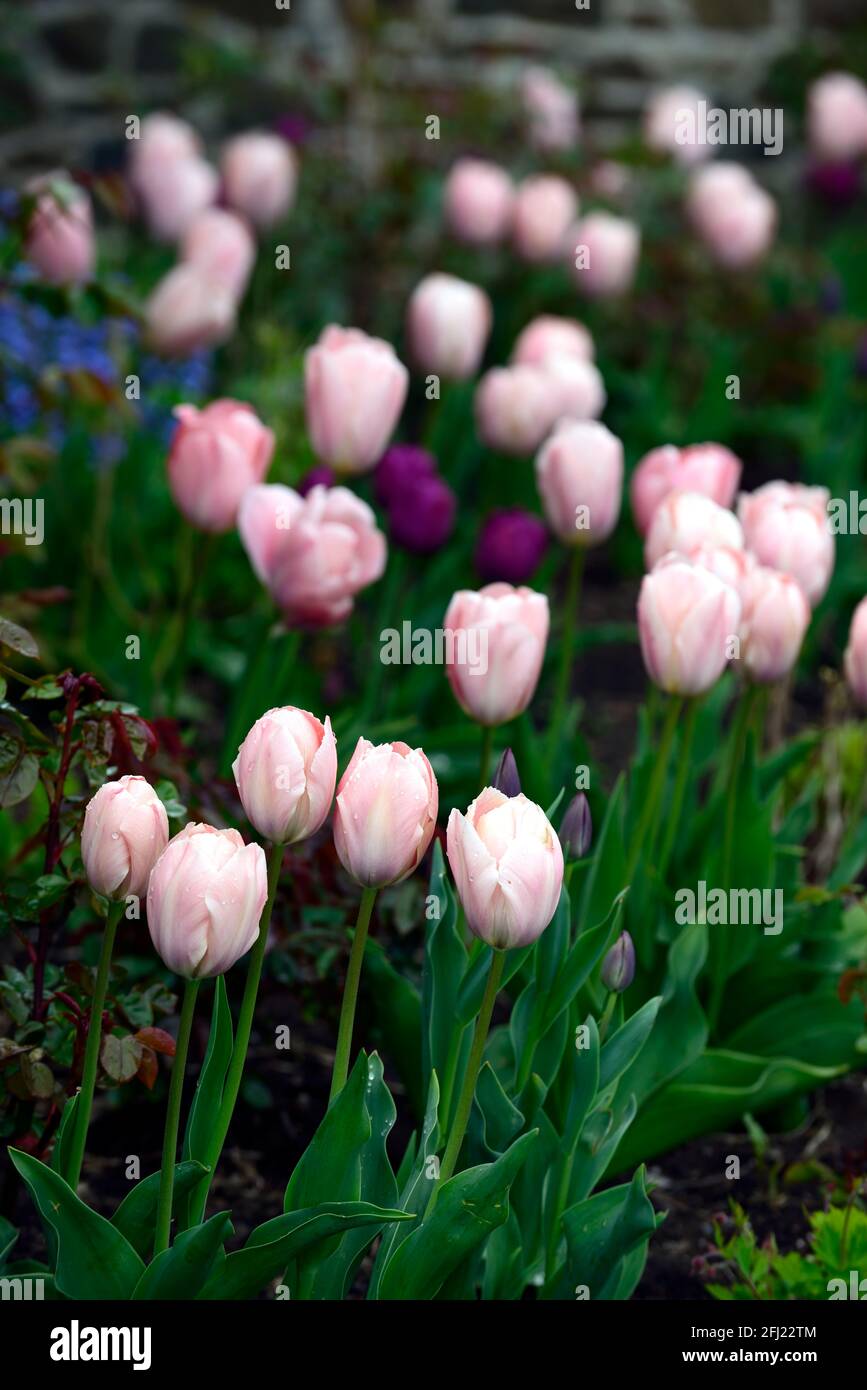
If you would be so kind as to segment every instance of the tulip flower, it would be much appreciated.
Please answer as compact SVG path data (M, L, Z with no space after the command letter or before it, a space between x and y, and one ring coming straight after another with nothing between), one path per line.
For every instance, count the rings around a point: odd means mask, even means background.
M369 471L381 456L401 414L408 387L408 372L388 343L358 330L330 325L323 330L317 343L305 355L305 398L307 426L313 448L318 460L331 466L339 473L359 474Z
M672 554L643 578L638 601L639 637L643 659L650 678L663 690L671 694L692 696L709 690L721 675L730 654L731 640L737 633L741 614L741 601L736 591L709 571L678 556Z
M492 325L492 306L488 295L478 287L456 277L440 273L427 276L417 285L410 298L407 313L407 331L414 359L422 370L455 381L464 380L474 375L482 358Z
M169 485L176 505L190 524L200 530L215 533L227 532L236 525L241 499L250 487L263 481L271 461L274 447L274 434L258 418L249 405L229 399L213 401L201 410L190 404L180 405L173 410L178 424L172 443L167 466Z
M465 242L478 246L491 246L503 240L510 229L514 200L514 190L509 174L492 162L464 157L454 164L446 181L444 198L446 219L453 233Z
M595 354L592 336L584 325L575 320L549 315L542 315L529 322L520 333L515 343L510 360L512 364L544 365L546 359L557 356L574 356L590 362Z
M723 162L703 168L694 175L687 198L687 212L700 237L715 260L723 266L736 269L753 265L765 256L773 240L777 223L777 208L774 201L746 170Z
M629 932L624 930L604 957L600 972L600 979L606 989L618 994L628 989L634 979L636 959L634 944Z
M215 284L193 264L181 263L169 271L157 284L147 301L144 310L146 339L156 352L166 356L185 356L204 348L216 346L228 340L234 330L237 305L235 296L226 288Z
M215 203L219 189L219 176L211 164L199 155L183 158L171 158L163 162L146 150L142 158L135 159L132 170L132 181L150 231L160 242L175 243L180 241L198 215Z
M738 519L733 513L701 493L682 491L678 489L668 494L654 512L646 538L644 551L647 568L652 569L662 557L671 552L684 555L700 546L726 546L736 549L744 549L744 537Z
M585 793L579 791L569 803L560 826L559 837L566 861L576 861L586 856L592 842L593 825L589 802Z
M621 441L601 423L583 421L566 421L560 425L544 444L536 459L536 479L546 517L553 531L562 542L571 547L587 547L601 544L614 530L620 511L623 476L623 447Z
M454 646L446 670L452 690L463 710L484 728L480 782L487 782L493 728L522 714L533 697L543 662L549 627L548 599L532 589L499 583L486 586L479 591L459 590L450 601L443 625Z
M420 446L408 444L396 444L389 447L379 462L373 475L373 485L377 500L383 507L388 508L399 495L422 479L437 476L437 461L433 454Z
M309 838L320 829L329 812L334 794L337 769L336 743L328 716L323 724L309 712L289 706L268 710L252 727L240 747L232 768L241 801L248 819L262 838L276 844L294 844Z
M539 174L527 176L519 185L514 198L512 224L512 235L516 251L522 258L532 263L558 261L567 249L567 235L578 213L578 199L571 185L560 176Z
M708 570L723 582L730 586L743 598L744 587L750 574L757 564L755 557L749 552L729 546L704 545L693 548L687 552L685 558L692 564Z
M494 773L491 785L508 797L518 796L521 792L520 779L515 758L511 748L506 748L501 755Z
M581 420L594 419L600 415L606 404L606 391L602 377L595 363L581 359L573 355L555 355L545 359L542 368L551 388L550 422L553 427L561 418L568 420Z
M429 554L441 548L451 535L454 528L457 500L454 492L440 476L434 474L406 482L402 487L393 490L388 510L390 538L398 545L414 554Z
M677 490L704 494L723 508L730 508L734 501L740 479L742 465L739 459L722 444L708 443L694 445L681 449L673 445L657 447L642 457L633 472L630 484L630 497L635 523L642 536L646 535L656 510L670 493Z
M95 247L92 206L87 193L63 173L55 173L32 181L26 190L34 196L35 206L28 223L24 248L24 256L36 269L44 280L52 284L71 285L85 283L93 277L95 258Z
M590 298L615 297L625 293L631 288L636 273L640 249L640 231L634 222L604 211L596 211L587 215L576 224L569 236L569 253L577 287Z
M291 145L277 134L253 131L232 138L222 149L220 164L224 195L227 203L250 220L258 228L268 228L281 220L289 210L294 200L297 181L297 160Z
M156 111L141 120L138 139L130 141L130 171L134 184L138 172L147 165L156 168L198 157L202 151L202 141L190 124L170 113Z
M218 208L209 208L195 215L184 234L181 246L181 261L193 266L211 283L229 294L236 303L243 297L254 264L256 251L255 243L247 224L232 212Z
M486 519L479 533L474 558L475 567L485 582L503 581L517 586L529 580L538 568L548 544L548 531L540 518L520 508L496 510Z
M382 887L402 881L418 867L433 838L438 809L438 785L425 753L400 742L375 746L361 737L337 789L334 823L334 845L343 867L363 889L345 983L331 1086L331 1100L342 1090L347 1078L357 995L369 923L377 893Z
M699 105L706 100L703 93L687 85L679 85L662 89L652 94L644 113L644 137L648 147L660 153L673 156L677 162L687 165L707 160L712 148L696 139Z
M746 545L762 564L792 575L801 586L811 606L815 607L827 589L834 564L834 540L827 512L828 490L822 487L811 487L779 481L766 484L752 493L741 493L738 510Z
M87 805L81 836L81 852L87 878L94 891L109 899L98 968L91 1003L81 1081L73 1122L73 1130L66 1176L73 1191L77 1188L92 1108L102 1033L102 1021L115 936L126 897L140 898L146 893L152 869L168 843L169 829L165 807L144 777L127 775L101 786Z
M512 455L530 456L538 449L560 413L560 395L555 396L550 375L541 367L527 364L521 364L510 367L498 367L485 372L476 389L474 405L477 429L482 442L490 448Z
M750 679L761 684L773 683L788 674L797 660L811 616L810 607L800 587L791 576L756 564L746 577L741 587L742 611L739 633L740 639L740 655Z
M573 90L567 86L549 69L539 66L533 66L525 71L521 85L521 96L531 144L541 152L570 150L576 145L579 133L579 115L577 98Z
M305 498L282 484L255 486L245 492L239 509L238 526L242 543L258 578L266 585L289 625L329 625L343 621L351 612L355 595L383 574L386 562L386 544L370 508L346 488L314 486Z
M855 699L860 706L867 708L867 597L859 602L854 612L851 623L848 642L844 655L844 673L850 689Z
M867 154L867 85L852 74L844 72L826 73L809 87L807 102L807 137L811 151L821 159L837 163L859 158Z

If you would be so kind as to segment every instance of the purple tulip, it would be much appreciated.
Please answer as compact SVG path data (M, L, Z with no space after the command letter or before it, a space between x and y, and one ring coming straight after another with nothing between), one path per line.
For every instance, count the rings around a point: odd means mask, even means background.
M519 508L494 511L486 520L480 532L475 553L476 568L486 582L503 581L516 585L526 582L537 569L547 545L548 535L545 525L540 518Z
M601 982L608 990L618 993L625 991L633 981L636 961L634 944L628 931L623 931L618 939L605 956L600 973Z
M391 490L388 505L389 531L394 542L412 552L421 554L430 553L438 549L447 541L453 530L456 508L456 498L450 487L437 475L407 479L402 485Z
M847 206L855 201L860 194L861 184L861 173L859 163L853 162L827 163L814 166L809 170L808 181L812 192L829 204L839 207Z
M377 466L373 476L374 490L378 501L384 507L390 507L394 493L421 479L435 477L437 473L437 461L430 452L416 445L397 444L387 450Z
M306 496L314 486L319 485L330 487L335 483L336 476L333 470L326 465L316 465L310 470L297 485L297 492L302 496Z
M497 765L491 785L509 798L521 795L521 785L516 762L511 748L506 748L502 754Z
M588 799L582 791L574 796L566 810L558 833L565 857L569 860L577 860L585 857L589 850L592 840L592 818Z

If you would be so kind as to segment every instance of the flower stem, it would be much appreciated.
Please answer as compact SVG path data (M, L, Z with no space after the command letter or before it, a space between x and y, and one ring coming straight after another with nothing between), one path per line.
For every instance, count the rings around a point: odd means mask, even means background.
M268 894L260 921L258 936L250 952L244 992L238 1018L233 1049L225 1081L219 1110L215 1120L209 1145L203 1162L209 1171L197 1186L190 1206L191 1224L197 1224L203 1217L212 1178L219 1161L232 1118L240 1089L247 1054L274 904L285 847L281 844L270 845L268 860Z
M378 889L365 886L360 902L343 995L329 1100L329 1105L341 1091L347 1080L357 997L369 925Z
M187 1056L194 1012L200 981L190 978L185 984L179 1027L171 1076L166 1114L162 1155L161 1175L154 1236L154 1257L169 1248L173 1197L174 1177L180 1110Z
M725 798L723 839L720 863L720 887L727 893L730 886L738 794L748 732L758 687L750 686L742 696L734 717L731 741ZM711 987L707 1012L709 1027L713 1031L719 1018L728 972L729 945L726 926L718 926L711 972Z
M567 585L563 608L563 622L561 635L560 662L548 735L548 770L552 770L559 735L569 697L573 665L577 618L583 574L585 555L583 547L575 546L572 550L569 563Z
M484 994L476 1022L472 1044L453 1122L440 1169L439 1179L431 1194L425 1216L430 1214L441 1186L450 1179L454 1171L466 1131L494 1006L505 963L505 951L492 949L492 959Z
M664 878L678 831L690 769L690 757L697 711L697 702L695 698L687 698L678 754L678 763L670 810L665 829L664 836L657 862L659 877Z
M626 871L626 884L631 883L649 830L654 821L665 781L675 729L683 704L683 697L672 697L669 701L661 734L656 758L647 795L638 824L634 833Z
M483 790L489 784L490 766L492 754L494 730L492 726L483 726L480 753L479 784L479 791Z
M104 926L100 957L90 1012L80 1088L77 1097L72 1144L66 1176L70 1186L75 1192L80 1176L90 1119L98 1066L102 1029L102 1022L112 954L117 928L124 906L123 901L110 903Z

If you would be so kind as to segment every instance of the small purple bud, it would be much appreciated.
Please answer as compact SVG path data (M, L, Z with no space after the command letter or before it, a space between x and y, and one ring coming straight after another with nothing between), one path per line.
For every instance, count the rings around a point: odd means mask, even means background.
M566 810L559 831L560 842L567 860L575 860L583 858L589 850L592 840L593 829L591 812L587 797L582 791L574 796Z
M859 197L861 185L861 171L858 163L853 161L814 165L808 172L808 181L812 192L827 203L840 207L853 203Z
M482 578L487 582L503 581L519 585L530 578L538 567L548 543L548 531L540 518L519 508L494 511L486 520L479 534L475 555L475 565Z
M491 785L508 797L518 796L521 792L521 785L516 762L511 748L506 748L500 758Z
M614 945L605 956L600 975L602 982L608 990L619 993L625 991L633 981L635 970L635 951L632 939L628 931L624 930Z
M424 478L436 477L438 464L432 454L419 446L406 444L396 444L387 450L377 466L373 476L374 489L378 502L384 507L390 507L395 492L402 490L409 484Z
M388 513L391 536L395 543L414 553L426 554L437 550L448 540L454 525L456 506L455 494L442 478L435 475L407 481L403 486L393 489L388 506Z
M319 485L330 487L334 484L336 476L333 470L326 465L315 465L303 478L297 486L298 493L302 496L306 496L314 486Z

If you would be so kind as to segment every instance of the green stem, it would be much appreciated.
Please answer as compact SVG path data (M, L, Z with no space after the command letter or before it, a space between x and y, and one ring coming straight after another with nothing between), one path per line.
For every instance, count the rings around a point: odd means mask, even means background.
M574 1150L562 1159L559 1179L551 1215L546 1252L545 1272L547 1281L553 1276L559 1240L559 1224L567 1201L574 1163Z
M169 1248L173 1197L174 1175L183 1084L195 1005L200 983L198 979L188 979L185 984L182 1006L171 1076L165 1123L159 1193L156 1216L154 1242L154 1257Z
M482 726L482 733L480 753L479 786L480 791L486 788L489 782L493 743L494 728L490 726Z
M666 825L661 849L657 861L658 872L660 879L664 879L679 827L690 770L690 759L697 709L697 702L695 698L689 698L686 703L685 714L681 734L677 769L670 810Z
M329 1101L329 1105L341 1091L347 1080L357 997L369 925L378 889L365 886L361 897L343 995Z
M683 703L682 697L670 697L661 734L655 763L647 795L638 824L634 833L626 871L626 884L631 884L648 832L654 822L665 781L674 733Z
M431 1194L426 1214L429 1215L435 1203L437 1192L451 1177L454 1171L466 1131L493 1011L505 962L505 951L492 950L492 960L480 1009L476 1021L472 1044L452 1126L441 1165L438 1181Z
M751 686L744 692L734 716L725 797L723 840L720 864L720 886L726 893L730 886L738 794L747 737L757 690L757 686ZM712 1033L719 1018L728 972L728 954L727 926L718 926L716 930L716 949L712 955L711 985L708 1009L709 1027Z
M268 860L268 894L260 921L258 936L250 952L244 992L238 1018L232 1054L226 1076L220 1105L204 1160L208 1173L197 1186L191 1206L191 1224L197 1224L203 1217L211 1182L222 1152L231 1122L240 1089L249 1043L273 910L285 848L282 844L270 845Z
M576 633L576 624L583 574L585 554L583 547L574 546L570 558L566 591L563 607L563 622L561 636L560 662L548 736L548 770L552 771L558 737L563 721L570 692Z
M104 926L101 950L89 1019L80 1090L77 1097L73 1136L66 1177L70 1187L75 1191L79 1180L85 1149L95 1088L102 1032L102 1022L112 954L117 928L124 906L123 901L110 903Z
M600 1040L604 1040L608 1030L619 996L617 991L613 990L609 992L603 1012L599 1020L598 1028Z

